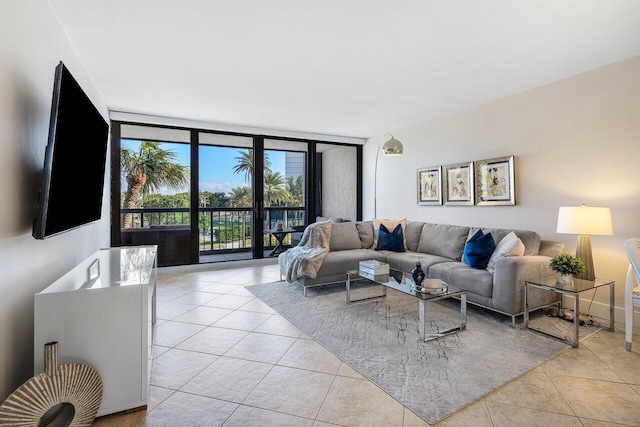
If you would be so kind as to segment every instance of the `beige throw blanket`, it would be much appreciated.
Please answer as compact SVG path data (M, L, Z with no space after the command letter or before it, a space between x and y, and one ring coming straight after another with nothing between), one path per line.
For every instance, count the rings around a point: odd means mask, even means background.
M315 278L329 250L329 246L331 233L331 221L325 221L311 224L306 228L299 244L280 254L279 259L280 269L287 282L291 283L302 277L311 278Z

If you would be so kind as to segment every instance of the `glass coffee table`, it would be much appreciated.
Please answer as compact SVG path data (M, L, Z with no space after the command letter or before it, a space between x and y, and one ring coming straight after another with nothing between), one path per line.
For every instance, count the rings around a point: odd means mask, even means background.
M389 274L385 274L372 276L364 272L357 270L351 270L347 272L346 291L346 303L362 302L386 297L389 288L411 296L418 300L419 320L418 324L419 338L425 342L464 330L466 326L467 317L466 310L467 303L466 292L449 287L442 291L437 293L424 293L414 289L411 275L412 274L391 268ZM454 297L460 297L460 308L461 322L460 326L455 327L436 333L426 333L426 302L433 302ZM351 299L351 287L353 282L363 282L380 285L382 286L382 293L374 296L356 299Z

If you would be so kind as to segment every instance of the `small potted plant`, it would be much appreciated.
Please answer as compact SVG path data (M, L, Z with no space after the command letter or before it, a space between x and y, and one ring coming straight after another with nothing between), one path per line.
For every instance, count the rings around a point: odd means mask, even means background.
M562 283L571 283L573 279L573 276L580 276L585 270L585 266L581 260L570 254L562 253L552 258L550 262L550 268L557 273L557 282Z

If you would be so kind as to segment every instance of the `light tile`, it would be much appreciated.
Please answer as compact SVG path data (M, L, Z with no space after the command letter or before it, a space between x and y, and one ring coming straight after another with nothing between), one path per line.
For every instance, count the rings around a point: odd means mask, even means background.
M522 427L556 426L571 427L583 427L578 417L536 410L490 402L486 401L494 427L511 427L515 426Z
M226 278L238 273L235 269L218 269L216 270L206 270L187 273L184 275L194 280L209 282L218 282L222 281Z
M154 345L153 348L153 356L151 356L155 359L156 358L167 351L170 350L171 347L166 347L158 345Z
M240 307L239 310L246 311L264 313L269 314L273 314L276 312L272 308L257 298L253 298L253 299Z
M294 416L268 410L252 407L240 405L240 406L227 421L223 426L226 427L264 427L268 426L287 427L311 427L313 424L313 420Z
M212 307L224 308L229 309L237 309L251 300L251 298L242 296L225 294L218 297L208 302L204 305Z
M437 427L458 427L463 426L486 427L493 427L493 423L486 403L484 399L482 399L458 411L436 424Z
M147 412L150 411L176 391L174 390L165 388L152 385L149 385L148 394Z
M627 383L640 384L640 346L632 347L632 351L628 352L625 350L625 339L624 334L615 332L601 331L584 341L583 345L591 351L620 377Z
M169 321L157 327L156 330L155 344L167 347L174 347L203 329L204 329L204 326L177 322Z
M206 303L221 295L212 293L199 291L192 291L190 292L171 301L171 302L176 303L196 305L201 305Z
M271 369L273 365L233 358L220 357L181 388L181 391L187 392L204 396L234 402L241 403Z
M214 323L213 326L239 330L252 331L266 321L272 315L270 314L236 310L224 317Z
M312 427L343 427L340 425L334 424L316 420L313 424Z
M151 384L157 386L174 390L177 390L208 366L215 360L217 356L201 353L187 351L176 349L171 349L153 361L151 376Z
M316 417L328 392L334 377L330 375L280 366L275 366L248 396L243 403L248 405L313 419Z
M158 319L171 320L178 316L187 312L197 307L197 305L191 304L183 304L172 302L168 302L158 301L156 304L156 316Z
M178 347L180 349L211 354L222 355L247 335L247 332L243 331L212 327L207 327L183 342Z
M156 299L157 303L162 302L166 302L171 301L184 295L190 292L190 291L179 288L172 286L166 286L160 287L159 285L156 289Z
M592 420L584 418L579 418L582 423L584 427L623 427L623 424L604 422L605 421Z
M224 354L225 356L234 357L261 362L275 364L291 346L295 342L295 338L280 336L255 333L250 333L241 340Z
M391 426L402 426L404 413L404 408L400 403L369 381L337 376L330 389L319 413L316 419L336 424L378 426L382 427Z
M243 287L242 285L225 283L212 283L200 289L200 291L218 294L226 294L236 290Z
M178 426L203 427L220 426L228 419L238 406L237 404L190 394L180 392L176 392L155 408L148 413L145 421L147 426L160 427L174 427Z
M569 348L540 366L542 370L551 376L558 375L564 375L608 381L622 382L622 379L591 351L583 345L577 348Z
M255 298L255 295L248 290L243 286L240 286L228 292L229 295L235 295L248 297L253 298Z
M631 425L637 424L640 419L640 395L628 385L612 382L601 381L564 376L558 376L550 377L578 417Z
M263 323L256 328L254 332L287 336L297 338L301 336L302 332L295 326L283 317L277 314L275 314L268 319Z
M277 363L279 365L293 367L331 374L335 374L339 371L342 361L315 341L309 340L298 339L287 351Z
M337 375L348 377L356 379L366 379L365 377L353 368L347 364L343 362L340 367L338 371Z
M489 395L484 399L488 402L506 404L528 408L569 415L574 415L573 411L565 401L562 396L545 373L537 373L531 372L507 384Z
M429 427L428 423L409 409L405 407L404 410L403 422L402 427Z
M192 323L208 326L228 315L234 311L232 310L214 307L199 306L188 312L175 318L174 320L179 322Z

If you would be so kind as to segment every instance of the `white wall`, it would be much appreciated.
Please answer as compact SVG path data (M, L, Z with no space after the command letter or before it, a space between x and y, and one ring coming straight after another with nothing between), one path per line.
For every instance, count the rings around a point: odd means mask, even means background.
M357 210L357 149L354 147L339 147L322 152L322 216L327 217L338 217L354 221L356 220Z
M378 183L378 217L403 218L438 223L529 229L539 232L543 239L566 241L568 253L575 252L577 236L555 234L558 206L577 206L583 203L594 206L609 206L612 210L614 236L592 236L592 243L596 276L616 280L616 306L624 307L623 291L628 262L622 244L627 239L640 236L640 183L638 171L640 167L640 56L492 102L389 132L404 144L404 154L400 157L380 157ZM416 202L416 168L515 155L517 206L418 206ZM373 174L376 150L385 137L381 135L369 140L364 148L364 220L373 216ZM597 291L592 312L606 315L600 302L608 304L608 291ZM621 309L615 313L619 322L624 322Z
M0 402L33 374L33 296L100 247L109 247L109 184L106 178L101 221L39 242L31 236L32 222L44 160L47 137L55 66L62 60L107 120L108 111L58 20L46 0L2 0L0 9L0 136ZM79 209L83 204L79 196Z

